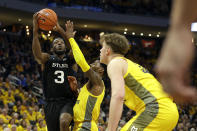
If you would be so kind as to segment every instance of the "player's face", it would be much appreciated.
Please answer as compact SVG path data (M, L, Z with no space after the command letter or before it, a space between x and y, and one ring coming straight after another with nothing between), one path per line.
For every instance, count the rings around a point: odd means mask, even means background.
M105 41L100 41L100 42L102 46L102 48L100 50L100 62L104 64L107 64L107 59L108 55L106 54L108 54L108 50L109 48L106 43Z
M104 69L100 63L99 60L96 60L94 63L90 64L90 65L92 69L93 70L101 75L102 78L104 71Z
M56 54L60 55L64 53L65 53L66 48L65 50L65 44L63 40L59 38L58 38L54 40L53 43L53 50Z

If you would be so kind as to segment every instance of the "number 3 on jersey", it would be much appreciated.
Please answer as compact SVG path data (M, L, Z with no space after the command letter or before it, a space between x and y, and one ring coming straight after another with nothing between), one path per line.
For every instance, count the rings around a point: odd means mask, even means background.
M54 75L58 76L57 77L57 79L54 79L55 83L61 84L64 83L64 72L59 70L58 70L54 72Z

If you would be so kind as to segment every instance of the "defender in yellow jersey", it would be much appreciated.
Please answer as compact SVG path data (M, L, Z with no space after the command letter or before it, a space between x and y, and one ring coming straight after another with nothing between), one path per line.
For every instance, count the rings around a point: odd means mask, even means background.
M100 106L102 102L104 95L105 90L103 87L103 90L101 94L100 95L96 95L96 93L90 92L88 86L89 82L82 87L73 110L74 114L74 131L88 130L93 131L98 131L98 129L97 124L100 112ZM98 88L95 86L91 88ZM96 89L92 89L95 90L96 92Z
M100 42L102 43L102 47L100 55L100 59L101 63L107 64L107 69L108 75L111 80L111 88L112 92L110 106L108 127L108 131L115 131L117 127L122 113L123 107L123 103L129 108L136 111L136 116L129 121L121 130L124 131L171 131L175 127L179 117L177 108L170 97L165 93L163 92L162 87L158 81L144 68L137 64L123 57L128 51L129 48L128 41L124 36L114 33L102 36Z
M66 27L66 36L68 39L72 49L74 58L76 62L81 68L82 70L88 78L89 79L87 83L82 87L73 110L74 114L74 131L98 131L97 122L99 117L100 111L100 106L102 102L105 92L105 88L104 84L102 80L102 76L104 71L104 69L100 64L98 60L91 64L91 67L88 65L82 53L74 39L73 24L72 22L68 21L67 20Z

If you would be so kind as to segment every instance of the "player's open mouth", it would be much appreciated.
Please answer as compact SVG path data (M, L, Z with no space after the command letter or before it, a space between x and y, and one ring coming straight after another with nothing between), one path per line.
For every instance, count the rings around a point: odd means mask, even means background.
M57 49L60 50L62 49L62 46L58 46Z

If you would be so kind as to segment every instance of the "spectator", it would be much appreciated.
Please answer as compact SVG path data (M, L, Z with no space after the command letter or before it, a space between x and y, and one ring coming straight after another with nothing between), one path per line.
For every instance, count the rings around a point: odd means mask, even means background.
M27 83L26 78L22 73L20 76L21 84L20 85L24 88L28 87L27 86Z
M0 117L0 130L2 131L3 130L3 126L4 122L3 118Z
M24 70L24 69L21 63L19 61L16 65L16 68L18 72L23 72Z
M0 118L2 118L5 124L8 124L11 118L8 114L8 108L3 108L1 115L0 113Z
M17 131L17 125L12 125L11 127L11 131Z
M5 67L0 64L0 75L3 76L6 71Z

